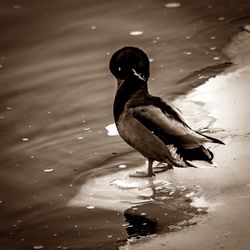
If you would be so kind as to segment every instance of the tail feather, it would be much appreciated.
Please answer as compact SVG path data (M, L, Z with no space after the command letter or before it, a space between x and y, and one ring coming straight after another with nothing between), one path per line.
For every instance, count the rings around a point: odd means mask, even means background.
M217 143L225 145L225 143L218 139L213 137L208 136L196 131L196 133L200 134L201 135L210 140L212 141L210 142Z
M179 147L178 152L184 160L201 160L209 162L212 162L212 160L214 156L212 152L208 149L207 149L202 145L198 147L193 149L186 149L180 148Z
M185 161L185 164L189 167L197 168L198 167L188 161Z

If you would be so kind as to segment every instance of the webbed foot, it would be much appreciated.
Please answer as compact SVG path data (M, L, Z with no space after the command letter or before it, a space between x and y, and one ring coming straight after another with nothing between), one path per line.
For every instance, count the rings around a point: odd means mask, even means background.
M164 163L160 163L162 162L158 163L155 167L153 167L155 173L158 173L173 169L173 165L168 164Z
M142 178L147 177L151 177L156 175L152 172L153 173L150 173L146 171L136 171L136 173L128 175L131 177Z

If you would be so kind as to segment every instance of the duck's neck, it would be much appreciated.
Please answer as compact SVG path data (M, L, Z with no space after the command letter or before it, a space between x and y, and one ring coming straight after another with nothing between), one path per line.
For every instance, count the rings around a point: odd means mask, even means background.
M126 104L132 97L132 96L136 98L137 94L139 95L143 95L148 94L148 89L147 82L144 82L140 80L131 80L133 81L125 80L118 80L117 90L115 98L113 107L113 111L115 122L117 122L121 113L122 113Z

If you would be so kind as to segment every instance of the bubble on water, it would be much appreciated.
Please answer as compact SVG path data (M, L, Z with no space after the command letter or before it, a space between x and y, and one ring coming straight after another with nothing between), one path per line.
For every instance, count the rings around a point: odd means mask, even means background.
M215 40L216 38L216 36L211 36L210 38L211 40Z
M216 47L212 47L208 50L212 51L218 49Z
M130 34L132 36L138 36L143 34L143 31L142 31L136 30L138 31L131 31Z
M113 235L109 235L106 237L111 238L113 237Z
M2 68L3 67L0 63L0 68Z
M218 57L214 57L213 60L220 60L222 58Z
M218 20L221 21L225 20L225 17L221 16L223 17L219 17Z
M95 26L91 26L91 30L95 30L97 27Z
M50 173L48 172L53 172L55 170L52 168L48 168L50 169L44 169L43 172Z
M181 3L177 2L170 2L164 5L166 6L164 7L169 8L177 8L181 6Z
M96 207L92 205L90 205L85 208L90 209L94 209Z
M29 138L22 138L22 141L27 142L25 141L29 141Z
M120 169L123 169L127 167L126 165L122 164L118 166Z
M44 246L40 245L35 245L37 246L33 246L33 249L37 249L36 250L40 249L44 249Z
M146 214L147 213L143 212L139 214L142 216L145 216Z
M22 7L19 5L14 5L13 8L16 9L20 9Z
M187 55L191 55L193 53L190 51L184 51L183 54Z
M85 138L82 136L77 138L79 140L81 140Z
M5 117L4 116L0 116L0 119L4 119Z
M6 110L12 110L12 107L8 107L10 106L6 107Z
M4 201L0 200L0 204L4 203L2 202Z

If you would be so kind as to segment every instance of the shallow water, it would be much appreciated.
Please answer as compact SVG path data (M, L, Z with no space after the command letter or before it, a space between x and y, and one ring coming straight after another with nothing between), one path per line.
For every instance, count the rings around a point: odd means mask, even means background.
M167 8L164 1L110 1L52 1L38 4L37 1L24 0L19 2L13 1L4 1L0 2L1 28L0 51L0 129L1 137L0 146L1 154L0 191L1 230L0 243L1 249L29 249L39 247L68 249L114 248L129 237L126 227L122 226L126 221L123 212L104 207L68 206L69 202L77 195L82 185L93 178L119 170L117 166L124 164L130 167L139 166L144 163L144 159L127 146L119 137L108 137L105 126L113 122L112 113L112 103L115 91L115 81L108 71L108 62L112 53L121 46L130 45L138 46L146 51L152 60L152 69L150 87L153 93L158 94L165 98L172 99L205 81L199 74L205 70L207 77L216 74L228 66L226 57L222 54L221 49L229 40L232 33L238 30L247 19L249 8L248 1L216 1L197 3L187 1L174 8ZM191 76L196 78L191 83L187 79ZM222 28L226 33L221 33Z

